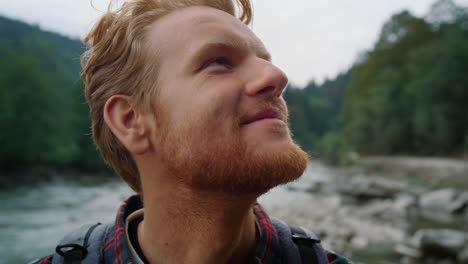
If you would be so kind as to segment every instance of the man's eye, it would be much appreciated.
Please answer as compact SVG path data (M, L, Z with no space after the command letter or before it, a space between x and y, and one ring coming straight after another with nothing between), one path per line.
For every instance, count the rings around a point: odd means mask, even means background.
M209 61L205 64L205 68L209 67L218 66L223 66L227 68L232 68L232 65L227 59L223 58L216 58L214 59Z

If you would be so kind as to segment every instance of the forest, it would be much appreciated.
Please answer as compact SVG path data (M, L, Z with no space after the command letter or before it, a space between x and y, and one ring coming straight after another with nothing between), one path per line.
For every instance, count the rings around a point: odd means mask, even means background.
M88 110L83 94L83 86L80 76L80 55L86 49L82 42L64 37L55 33L43 31L39 27L26 24L22 22L0 17L0 103L0 188L11 184L28 182L39 178L30 175L48 168L57 169L69 168L84 171L107 170L91 140Z
M312 156L329 162L341 164L349 162L350 156L363 155L406 155L463 157L468 150L468 10L455 4L450 0L440 0L433 5L429 13L423 17L416 17L406 11L394 15L382 27L379 38L372 49L362 54L350 70L320 85L312 81L304 88L290 87L284 95L291 108L293 131L298 142L311 152Z
M304 88L290 84L284 93L291 115L291 126L295 140L315 158L335 164L346 165L356 156L385 155L448 156L461 157L468 154L468 8L457 6L452 0L438 0L424 17L417 17L406 11L395 14L383 25L378 40L371 49L362 53L350 69L320 84L312 80ZM80 76L80 55L85 49L85 45L80 41L42 30L38 27L0 16L0 146L0 188L13 184L27 182L32 178L27 174L34 173L38 168L69 169L84 172L108 171L91 139L87 105L83 96L83 86Z

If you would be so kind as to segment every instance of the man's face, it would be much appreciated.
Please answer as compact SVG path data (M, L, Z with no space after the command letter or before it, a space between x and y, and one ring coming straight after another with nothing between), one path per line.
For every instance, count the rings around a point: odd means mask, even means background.
M303 172L307 163L307 155L292 141L287 119L287 109L281 94L287 83L286 75L269 61L269 55L262 43L249 28L231 15L216 9L205 7L191 7L175 11L163 17L154 24L148 35L159 57L158 92L156 115L157 128L151 141L155 142L157 155L168 171L181 181L192 187L214 191L255 194L264 192L275 186L298 178Z

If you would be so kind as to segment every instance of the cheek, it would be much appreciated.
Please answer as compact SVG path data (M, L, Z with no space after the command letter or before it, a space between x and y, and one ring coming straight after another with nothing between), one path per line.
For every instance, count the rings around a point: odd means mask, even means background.
M206 93L203 98L204 104L211 107L215 113L222 115L235 115L239 113L241 97L241 93L237 87L232 87L219 85L217 90L210 93Z
M192 83L184 82L178 82L178 86L167 90L162 103L165 112L169 122L172 123L171 127L191 127L194 129L199 129L206 134L212 134L229 133L234 127L239 126L239 107L241 98L241 94L238 83L232 83L232 80L226 77L222 80L206 80L203 82L196 82Z
M212 123L212 124L216 126L215 130L219 130L224 133L231 134L233 130L238 130L240 122L240 107L239 98L236 94L222 93L224 94L219 94L209 97L205 104L207 107L206 111L207 115L206 115Z

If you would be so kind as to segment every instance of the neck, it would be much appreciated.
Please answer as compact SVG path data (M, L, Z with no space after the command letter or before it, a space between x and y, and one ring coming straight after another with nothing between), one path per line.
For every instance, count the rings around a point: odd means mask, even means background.
M179 185L166 182L154 183L154 179L152 184L145 184L146 187L153 187L158 186L159 188L144 188L144 198L145 210L144 219L138 227L138 239L145 256L150 263L157 264L188 263L192 264L229 263L245 263L249 257L253 255L257 242L257 237L255 223L255 216L251 207L256 200L256 196L242 197L236 197L218 193L212 193L205 191L196 191Z

